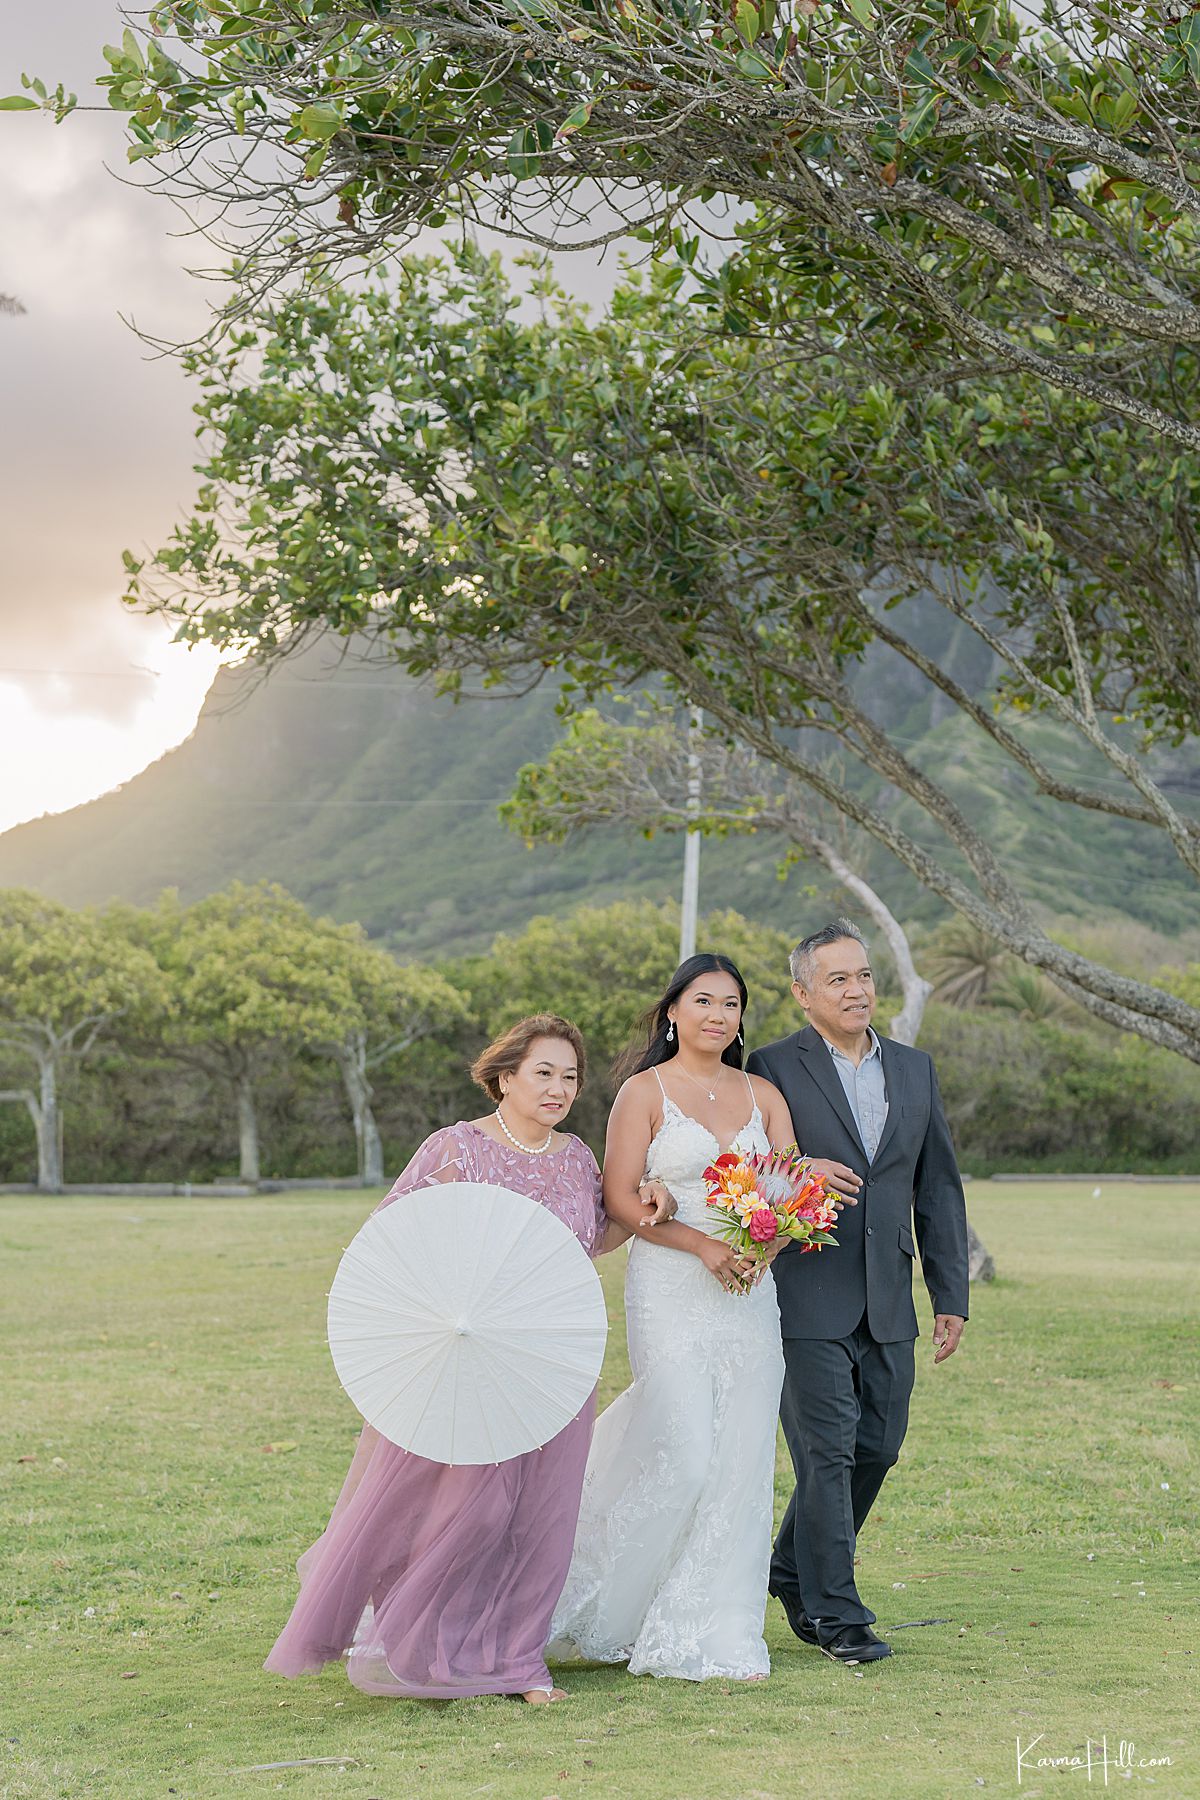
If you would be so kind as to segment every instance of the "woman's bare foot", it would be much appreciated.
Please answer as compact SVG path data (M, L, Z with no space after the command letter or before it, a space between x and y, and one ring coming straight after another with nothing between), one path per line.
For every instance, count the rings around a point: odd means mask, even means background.
M558 1688L554 1688L548 1691L544 1689L536 1689L523 1692L517 1697L527 1704L532 1705L543 1705L563 1700L567 1697L566 1691Z

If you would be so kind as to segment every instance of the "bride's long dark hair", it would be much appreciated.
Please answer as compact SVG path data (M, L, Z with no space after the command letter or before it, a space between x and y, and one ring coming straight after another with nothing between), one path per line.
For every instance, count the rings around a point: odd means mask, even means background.
M670 980L662 996L639 1021L639 1033L644 1041L635 1043L618 1058L612 1073L618 1083L637 1073L670 1060L678 1053L678 1033L668 1042L668 1012L688 987L701 976L720 972L731 976L738 987L742 1010L742 1018L737 1035L722 1053L721 1062L738 1069L742 1067L744 1033L742 1029L748 1004L748 991L740 971L730 958L714 953L698 953L681 963Z

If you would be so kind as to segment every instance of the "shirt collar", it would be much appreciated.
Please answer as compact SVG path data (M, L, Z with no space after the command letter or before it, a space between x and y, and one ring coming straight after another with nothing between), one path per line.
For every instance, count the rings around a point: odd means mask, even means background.
M875 1057L881 1058L881 1050L880 1041L873 1027L869 1025L868 1032L871 1046L858 1067ZM849 1057L822 1034L818 1032L832 1057L849 1063L854 1066Z

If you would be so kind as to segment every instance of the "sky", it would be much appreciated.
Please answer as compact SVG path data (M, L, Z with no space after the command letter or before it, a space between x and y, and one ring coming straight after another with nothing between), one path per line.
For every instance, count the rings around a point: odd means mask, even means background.
M102 45L120 38L121 22L113 0L9 0L0 47L0 94L18 93L22 71L79 92L82 109L58 127L39 113L0 114L0 292L15 295L27 309L22 317L0 316L0 726L0 829L89 799L126 780L189 734L216 669L215 652L170 644L170 628L122 608L122 549L141 554L160 545L186 510L197 483L189 384L174 362L150 354L126 321L177 342L204 329L213 288L189 271L212 260L209 247L184 233L170 204L128 184L122 119L108 111L93 78L103 70ZM611 288L617 261L582 254L559 260L559 275L579 296L601 302Z
M151 359L121 314L149 329L183 337L205 322L204 286L186 273L196 249L174 238L171 209L113 178L126 159L117 115L77 115L59 128L37 113L0 114L4 142L0 196L0 291L17 296L27 311L0 319L0 683L0 827L76 804L125 780L190 731L215 668L215 655L170 645L168 629L123 609L121 551L160 543L195 489L188 383L171 362ZM83 103L102 101L91 80L103 64L101 45L118 34L115 6L102 0L42 0L42 4L6 9L0 64L0 93L18 93L23 70L77 90Z

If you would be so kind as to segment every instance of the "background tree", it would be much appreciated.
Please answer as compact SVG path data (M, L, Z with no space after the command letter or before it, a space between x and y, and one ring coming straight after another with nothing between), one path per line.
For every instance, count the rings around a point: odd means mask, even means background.
M1070 1010L1070 1005L1060 993L1035 970L1016 965L1007 970L1000 981L987 997L987 1004L1015 1013L1019 1017L1032 1020L1059 1019Z
M999 365L1092 400L1194 449L1200 430L1183 383L1167 405L1143 392L1144 367L1200 340L1195 226L1200 214L1200 24L1181 0L1154 0L1133 10L1094 0L1028 11L970 0L879 5L859 0L460 0L448 9L402 0L383 8L260 0L232 11L196 0L170 0L105 50L109 101L130 116L131 155L222 244L238 243L242 285L385 252L420 228L474 219L541 245L601 244L634 229L688 253L718 196L751 210L740 229L749 247L735 289L771 291L778 323L821 309L839 278L936 347L938 366ZM62 118L74 99L27 80L31 100ZM750 319L730 289L727 319L736 330Z
M615 1090L611 1072L614 1061L634 1040L642 1017L665 986L678 961L679 915L675 905L658 906L648 901L625 901L601 908L582 907L569 915L534 918L522 933L498 935L487 958L470 958L446 970L470 987L473 1006L490 1036L525 1014L550 1008L573 1020L584 1034L589 1054L589 1074L584 1093L571 1114L571 1128L598 1148L603 1144L605 1124ZM698 945L730 955L740 966L751 994L746 1026L750 1042L763 1042L796 1028L787 959L791 944L783 932L757 925L734 912L714 912L699 921Z
M849 905L866 915L883 936L901 991L901 1003L888 1020L887 1034L903 1044L915 1045L932 984L917 972L906 931L877 892L851 865L833 827L824 831L800 788L766 793L772 772L743 750L709 737L689 740L669 714L643 717L638 724L620 725L590 710L573 719L566 737L542 764L525 766L513 799L502 809L510 824L530 841L556 841L599 825L624 825L649 833L660 830L750 834L765 829L784 833L798 855L818 858L845 890ZM968 1222L970 1279L993 1279L995 1261ZM699 809L688 806L688 763L696 755L702 772Z
M194 357L212 449L197 511L149 568L130 558L132 600L172 617L181 633L271 657L287 655L313 631L364 633L454 689L470 671L519 693L549 668L565 671L567 705L610 686L658 677L726 734L869 834L945 902L1102 1019L1200 1060L1200 1012L1182 998L1059 943L976 822L979 757L997 759L1014 788L1118 821L1134 845L1139 831L1159 832L1190 873L1200 874L1200 828L1169 791L1148 751L1194 734L1200 666L1190 514L1200 463L1164 461L1161 444L1080 401L1066 449L1038 398L1007 378L956 396L928 385L914 366L906 389L856 384L855 344L866 322L844 317L838 354L783 360L749 339L698 337L667 276L627 285L595 326L539 275L540 317L523 324L500 266L465 249L454 268L422 264L402 291L311 291L249 323L230 347ZM879 723L848 677L866 659L916 672L960 723L969 755L926 759ZM919 643L919 608L938 608L977 641L983 685L966 686ZM1130 497L1117 526L1103 496ZM830 773L833 748L846 760L845 778Z
M77 913L25 890L0 890L0 1050L34 1074L35 1085L5 1091L0 1098L24 1103L36 1131L39 1190L57 1193L63 1184L61 1105L65 1078L92 1053L100 1039L121 1021L140 1020L142 1026L166 1004L165 984L151 955L125 933L122 917L91 911Z
M922 959L934 977L933 998L945 1005L971 1009L982 1006L1003 1009L1029 1020L1065 1019L1078 1012L1064 996L1036 970L1022 965L985 934L962 919L947 920L928 936Z
M342 930L334 951L349 977L356 1017L341 1037L320 1047L337 1062L353 1115L359 1177L365 1185L380 1185L385 1179L382 1141L373 1108L374 1080L385 1069L392 1073L402 1068L406 1052L435 1033L452 1032L469 1017L468 1000L433 968L411 963L400 966L387 951L368 942L362 933L356 943Z
M184 909L172 895L163 897L152 927L161 963L170 985L172 1005L163 1047L225 1085L236 1111L240 1180L254 1185L261 1177L258 1093L267 1076L290 1057L329 1046L344 1046L363 1024L355 983L363 948L359 928L313 918L302 904L275 883L261 882L253 886L237 883Z
M920 1041L937 1059L942 1090L963 1168L974 1174L1036 1170L1188 1173L1196 1170L1195 1118L1200 1107L1200 1068L1070 1009L1060 1019L993 1006L949 1007L933 1001L926 1009ZM466 1011L372 1073L372 1109L387 1148L388 1166L400 1166L431 1128L480 1110L468 1072L474 1054L515 1014L557 1004L587 1023L593 1071L571 1125L600 1151L611 1093L608 1065L631 1038L638 1015L675 966L679 925L678 907L626 902L536 920L486 953L445 964L439 970ZM87 1058L70 1062L69 1127L76 1181L212 1181L226 1175L230 1106L229 1083L205 1068L171 1059L163 1047L160 1015L134 1007L105 1028ZM343 1176L355 1151L337 1063L318 1045L264 1060L253 1096L278 1169L300 1177ZM797 1023L784 960L792 939L729 912L702 921L701 943L734 951L752 989L748 1029L755 1042L788 1033ZM0 1181L22 1181L37 1155L31 1114L0 1107ZM119 940L143 948L164 930L162 916L129 908L105 913ZM1194 994L1195 969L1164 969L1161 983ZM894 1003L893 982L885 970L880 1016L886 1026ZM0 1052L0 1080L12 1080L13 1053ZM328 958L336 947L318 934L315 951ZM358 955L357 932L337 941ZM71 915L73 942L84 929Z
M931 984L917 972L906 932L876 890L854 868L842 843L837 817L825 821L798 784L770 786L775 772L743 748L704 734L688 737L668 708L642 713L634 724L619 724L590 709L572 718L566 736L541 765L527 765L520 773L515 795L501 810L508 823L529 842L558 842L599 825L623 825L643 833L699 831L724 835L774 831L784 835L797 856L820 860L846 893L848 906L862 910L882 935L901 990L901 1005L890 1021L890 1036L914 1045ZM700 768L700 801L694 810L688 799L689 762L694 755Z
M1009 964L1007 954L993 937L961 917L943 922L931 936L922 958L934 979L934 997L945 1005L976 1007L992 992Z

